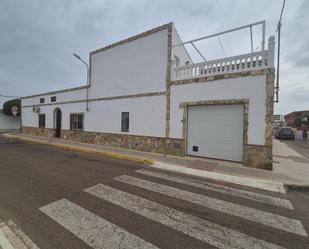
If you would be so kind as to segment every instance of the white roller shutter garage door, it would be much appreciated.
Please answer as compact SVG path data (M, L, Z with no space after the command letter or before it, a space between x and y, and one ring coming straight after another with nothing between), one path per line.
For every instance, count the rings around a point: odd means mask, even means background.
M242 162L243 146L243 105L205 105L203 106L194 106L188 107L187 148L187 154L189 155L213 158L227 160Z

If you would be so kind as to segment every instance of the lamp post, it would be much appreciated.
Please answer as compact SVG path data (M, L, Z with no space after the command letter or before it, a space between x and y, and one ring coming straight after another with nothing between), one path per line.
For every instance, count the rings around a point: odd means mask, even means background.
M89 111L89 66L80 56L75 53L73 53L74 58L75 57L83 63L87 68L87 82L86 97L86 111Z

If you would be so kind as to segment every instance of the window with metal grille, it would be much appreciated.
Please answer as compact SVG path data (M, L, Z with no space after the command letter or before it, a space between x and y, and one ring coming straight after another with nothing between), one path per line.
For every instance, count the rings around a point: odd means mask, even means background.
M45 99L44 98L40 98L40 103L44 103L45 101Z
M38 118L39 124L38 123L39 127L40 128L45 128L45 114L39 114Z
M124 132L129 132L129 112L122 112L121 115L121 131Z
M84 126L84 114L82 113L71 113L70 116L70 129L73 130L83 130Z
M51 102L56 102L56 96L52 96L51 98Z

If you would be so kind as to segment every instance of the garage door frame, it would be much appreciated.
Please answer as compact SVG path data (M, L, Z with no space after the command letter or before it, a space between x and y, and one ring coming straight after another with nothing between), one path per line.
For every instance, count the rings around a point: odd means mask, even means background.
M183 137L185 141L185 155L190 156L198 157L200 156L188 155L187 151L188 141L188 111L189 107L196 106L218 105L242 105L244 106L243 111L243 144L242 163L244 160L245 151L244 153L245 144L246 146L248 143L248 117L249 103L249 99L225 99L221 100L206 100L191 102L186 102L180 103L180 108L183 108ZM221 160L223 159L219 159L217 160Z

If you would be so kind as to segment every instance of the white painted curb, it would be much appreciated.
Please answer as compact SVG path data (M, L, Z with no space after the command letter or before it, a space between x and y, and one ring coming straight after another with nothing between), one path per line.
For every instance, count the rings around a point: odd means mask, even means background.
M162 169L164 170L181 173L193 176L196 176L211 179L232 183L261 189L276 192L282 193L286 193L283 183L279 182L265 180L254 178L244 177L232 175L229 175L221 173L212 172L200 170L177 166L169 164L158 162L157 161L149 167L153 168Z

